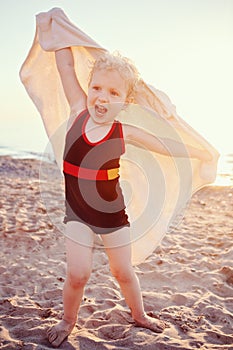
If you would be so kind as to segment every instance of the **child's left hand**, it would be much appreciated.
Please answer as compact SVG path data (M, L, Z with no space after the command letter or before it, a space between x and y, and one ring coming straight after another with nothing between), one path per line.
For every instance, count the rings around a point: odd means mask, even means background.
M199 155L199 157L198 158L202 161L209 161L209 162L213 160L213 156L208 151L204 150L200 150Z

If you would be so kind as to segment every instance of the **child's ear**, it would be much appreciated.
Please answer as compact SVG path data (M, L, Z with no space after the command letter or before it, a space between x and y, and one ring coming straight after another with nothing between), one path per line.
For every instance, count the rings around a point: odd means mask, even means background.
M131 96L132 97L127 97L125 103L126 107L128 106L126 105L133 103L134 102L134 98Z
M130 104L133 103L134 99L131 97L126 99L124 104L122 108L123 111L125 111Z

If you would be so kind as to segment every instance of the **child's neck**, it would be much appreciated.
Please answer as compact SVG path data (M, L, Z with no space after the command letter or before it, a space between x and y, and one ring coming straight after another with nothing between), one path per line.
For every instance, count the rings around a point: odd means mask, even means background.
M104 138L109 132L111 129L114 122L114 120L110 122L102 123L98 123L96 122L90 117L87 122L85 128L85 132L86 136L90 142L97 142Z

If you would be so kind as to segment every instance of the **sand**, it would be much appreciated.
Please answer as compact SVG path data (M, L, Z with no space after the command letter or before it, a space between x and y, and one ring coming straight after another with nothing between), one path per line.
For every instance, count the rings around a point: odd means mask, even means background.
M77 325L71 335L59 348L64 349L88 349L92 350L115 349L159 350L186 349L233 349L233 187L208 186L196 193L189 204L182 222L172 233L167 234L161 244L145 262L135 268L140 280L146 312L152 316L159 317L167 323L164 333L157 334L145 329L135 327L115 279L111 276L106 256L102 248L96 248L94 254L93 273L86 287ZM0 157L1 189L0 208L1 260L0 271L1 275L0 290L0 349L9 350L17 349L32 350L52 349L46 337L46 329L62 317L62 288L65 276L64 237L51 221L46 208L41 198L38 160L20 160L5 156ZM58 182L44 183L50 203L57 215L62 214L61 199ZM49 164L45 167L53 172L53 164Z

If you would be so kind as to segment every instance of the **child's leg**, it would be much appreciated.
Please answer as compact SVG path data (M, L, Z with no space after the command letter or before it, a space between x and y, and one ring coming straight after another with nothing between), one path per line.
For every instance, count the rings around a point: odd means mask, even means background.
M68 322L72 323L76 322L78 310L82 299L84 288L90 276L92 267L92 257L93 249L94 235L91 229L82 223L72 221L67 223L66 234L66 254L67 266L66 279L63 290L64 315L63 318Z
M129 228L125 227L113 233L104 235L101 236L105 247L106 252L109 258L110 268L113 275L117 280L120 286L123 295L124 295L126 302L130 309L133 317L135 321L136 325L151 329L156 332L162 332L165 326L164 323L156 319L150 317L145 314L139 282L131 263L131 255L130 232Z
M91 273L92 261L93 242L94 238L93 233L87 226L77 222L68 222L66 226L66 251L67 269L66 278L63 289L63 301L64 313L62 321L48 330L48 338L53 346L59 346L62 342L71 332L74 327L77 318L77 314L82 300L85 285Z

